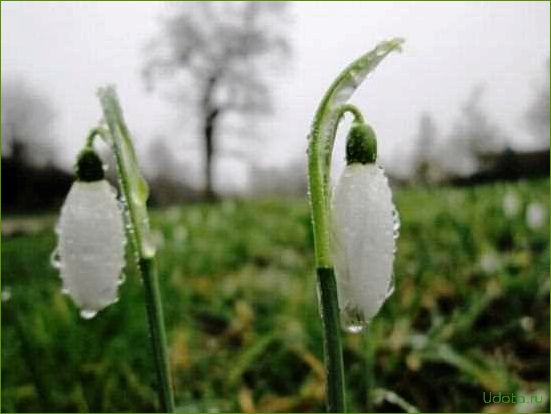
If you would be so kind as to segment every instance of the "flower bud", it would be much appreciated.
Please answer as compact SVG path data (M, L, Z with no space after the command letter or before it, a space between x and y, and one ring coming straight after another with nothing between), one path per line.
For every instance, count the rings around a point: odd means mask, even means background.
M373 163L376 161L377 153L377 143L375 134L372 128L368 125L364 123L354 122L349 132L346 142L346 159L347 165L358 163L362 164Z
M88 182L92 182L104 179L104 170L102 161L96 153L92 148L84 148L79 154L77 159L77 163L75 167L76 176L79 181Z

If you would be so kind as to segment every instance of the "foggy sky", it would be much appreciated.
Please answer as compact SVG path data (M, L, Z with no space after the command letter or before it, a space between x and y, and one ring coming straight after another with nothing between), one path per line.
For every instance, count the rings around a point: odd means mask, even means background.
M416 134L421 113L428 112L433 116L442 135L446 135L459 115L461 106L474 86L482 83L486 85L483 105L491 120L499 124L520 148L530 146L532 139L521 121L545 72L549 51L549 2L543 2L414 2L339 2L297 2L290 4L289 36L293 50L290 60L272 80L275 111L272 117L260 121L258 138L245 144L251 157L280 165L305 155L307 133L314 111L325 90L343 67L381 40L397 36L406 38L403 53L389 56L352 98L378 134L381 164L397 169L404 168ZM97 123L101 113L95 94L97 87L107 83L116 83L128 123L135 136L140 156L147 163L144 151L151 140L160 135L165 136L182 160L198 166L201 153L175 102L167 102L155 94L147 93L140 72L145 61L144 46L160 29L159 16L166 12L166 4L149 2L130 3L120 2L2 2L2 79L21 77L52 99L57 115L55 125L59 162L70 167L89 129ZM247 170L243 163L222 153L218 185L243 185ZM342 139L336 157L342 158ZM237 143L225 142L226 147Z

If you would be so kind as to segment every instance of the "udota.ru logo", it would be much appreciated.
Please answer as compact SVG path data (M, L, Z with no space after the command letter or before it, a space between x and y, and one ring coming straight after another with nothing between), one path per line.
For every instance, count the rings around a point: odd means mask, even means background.
M518 395L514 393L504 393L500 392L496 394L490 392L487 394L483 391L483 399L484 403L488 404L492 403L497 404L499 403L506 404L530 403L539 404L543 403L543 395L528 395L522 394Z

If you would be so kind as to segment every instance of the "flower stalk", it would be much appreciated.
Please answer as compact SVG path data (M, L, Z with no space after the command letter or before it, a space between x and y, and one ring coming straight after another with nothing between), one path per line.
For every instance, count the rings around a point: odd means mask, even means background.
M162 412L174 412L173 386L169 368L166 334L162 306L162 301L159 287L155 254L155 250L150 240L148 216L146 207L146 203L149 193L147 184L140 174L135 153L129 132L123 118L122 112L115 91L111 86L99 90L99 96L108 129L98 128L92 130L86 143L90 146L94 136L99 135L110 145L115 156L118 174L127 217L127 235L131 243L143 281L149 330L156 371L159 407Z
M355 124L363 124L363 117L359 110L346 102L355 90L372 70L392 51L399 50L403 40L396 38L379 44L376 48L362 56L351 64L337 77L324 96L316 112L309 137L308 164L309 190L315 252L315 262L324 340L324 356L326 376L326 403L328 412L346 412L345 384L340 325L340 313L331 244L330 207L331 194L330 183L330 172L332 152L339 123L346 113L353 114Z

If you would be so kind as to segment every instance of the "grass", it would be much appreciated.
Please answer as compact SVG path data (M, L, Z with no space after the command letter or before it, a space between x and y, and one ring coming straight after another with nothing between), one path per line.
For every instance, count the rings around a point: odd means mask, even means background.
M363 336L344 335L344 353L349 411L392 411L410 409L447 412L516 411L515 405L490 405L483 403L483 392L538 396L544 401L530 410L549 411L549 180L541 180L458 189L401 189L395 197L403 221L396 265L396 291ZM171 361L178 411L324 411L321 327L316 304L313 253L308 207L305 200L225 201L214 205L193 205L153 212L152 225L158 245L159 274L164 300ZM90 411L109 412L154 410L156 396L141 283L133 268L127 269L119 303L104 310L92 321L81 320L71 301L60 293L60 282L48 259L56 241L51 225L35 233L2 237L2 290L10 289L12 299L2 302L2 412ZM545 220L533 229L527 224L526 209L534 202L543 208ZM520 202L519 211L507 217L502 207L506 193L514 193Z

